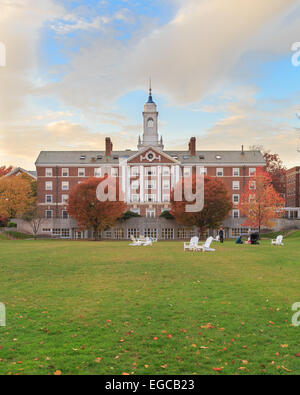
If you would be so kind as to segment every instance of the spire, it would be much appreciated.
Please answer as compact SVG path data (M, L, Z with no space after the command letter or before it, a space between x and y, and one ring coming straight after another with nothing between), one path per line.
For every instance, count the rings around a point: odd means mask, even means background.
M149 85L149 94L148 103L154 103L152 96L152 83L151 78L150 76Z

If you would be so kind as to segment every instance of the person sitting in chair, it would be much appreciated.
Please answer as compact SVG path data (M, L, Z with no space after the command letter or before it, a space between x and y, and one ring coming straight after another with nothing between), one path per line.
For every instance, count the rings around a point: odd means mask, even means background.
M235 243L238 244L243 244L242 237L240 236L236 239Z

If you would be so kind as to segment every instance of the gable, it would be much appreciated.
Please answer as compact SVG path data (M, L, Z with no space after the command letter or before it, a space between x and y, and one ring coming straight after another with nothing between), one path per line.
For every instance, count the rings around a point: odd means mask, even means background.
M134 155L134 156L130 157L127 162L130 164L160 164L160 163L164 164L168 163L179 164L179 162L178 161L162 151L156 149L152 147L148 147Z

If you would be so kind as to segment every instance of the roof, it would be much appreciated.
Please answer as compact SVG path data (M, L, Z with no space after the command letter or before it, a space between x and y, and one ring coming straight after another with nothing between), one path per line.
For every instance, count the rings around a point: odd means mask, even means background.
M112 151L111 156L106 158L105 151L42 151L39 156L36 162L36 166L43 165L72 165L111 164L118 164L120 159L128 159L138 153L139 151L124 150L126 151ZM197 151L194 157L187 151L170 151L164 150L163 152L177 160L183 164L189 164L218 165L218 164L223 165L237 164L242 165L265 165L265 161L261 152L259 151L244 151L243 153L240 151Z
M36 180L37 178L37 172L35 171L28 171L20 167L16 167L18 168L15 168L10 172L5 175L5 177L13 176L14 175L20 173L24 173L31 177L32 178Z

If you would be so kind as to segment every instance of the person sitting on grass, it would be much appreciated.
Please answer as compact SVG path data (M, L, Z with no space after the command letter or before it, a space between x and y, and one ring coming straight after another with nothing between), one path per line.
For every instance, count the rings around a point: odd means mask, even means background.
M240 236L236 239L235 243L238 244L243 244L242 237Z

